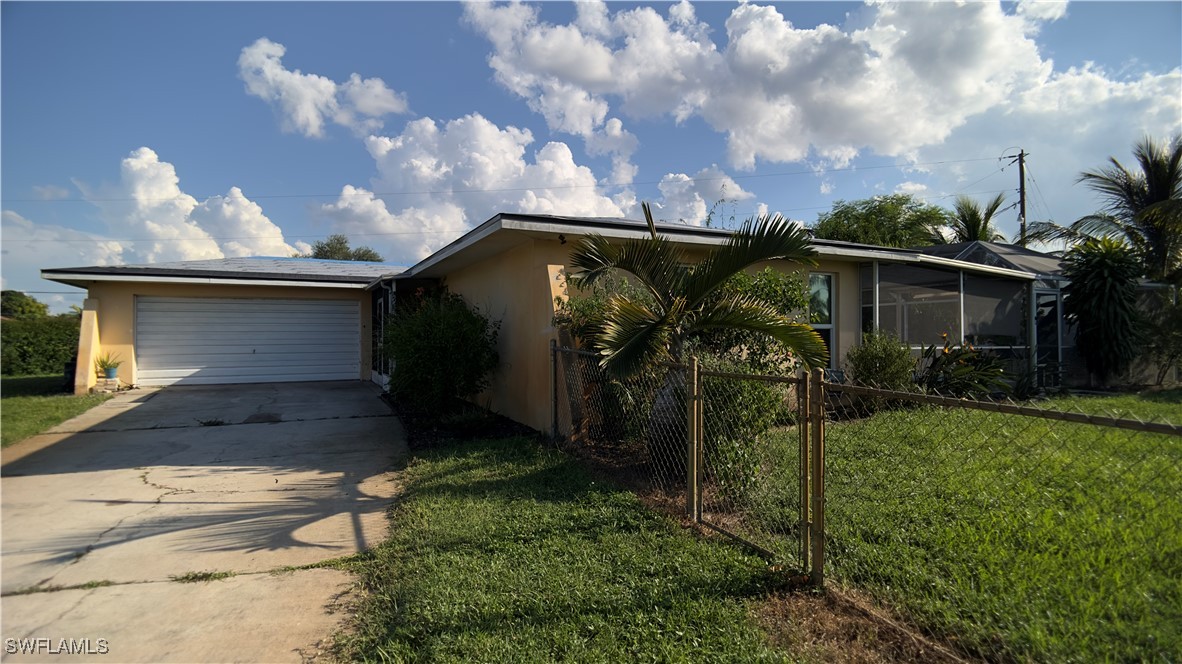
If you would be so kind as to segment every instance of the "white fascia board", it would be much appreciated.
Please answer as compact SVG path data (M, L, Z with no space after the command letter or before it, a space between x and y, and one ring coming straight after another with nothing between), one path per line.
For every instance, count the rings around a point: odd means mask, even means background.
M851 258L865 260L873 260L904 263L917 262L915 254L896 252L887 250L885 251L847 247L838 247L818 245L813 245L819 257L828 257Z
M922 264L929 264L935 266L946 267L970 272L988 274L1022 280L1033 281L1038 279L1039 275L1028 272L992 266L961 260L932 256L924 254L917 254L918 262Z
M497 215L455 241L432 254L417 264L406 269L400 276L412 277L469 247L495 232L502 227L501 215Z
M579 225L571 225L550 221L544 222L515 219L507 219L502 222L502 227L508 230L514 230L560 235L584 236L590 234L597 234L607 238L628 240L637 239L647 239L651 236L647 228L628 229L595 227L591 228ZM717 236L670 233L668 228L658 229L658 234L663 235L677 243L708 246L720 245L725 240L726 236Z
M133 275L69 273L58 273L48 274L42 273L42 278L49 280L68 284L66 280L76 281L135 282L170 283L213 285L243 285L326 288L351 289L365 289L367 285L363 283L306 281L259 279L238 279L228 278Z

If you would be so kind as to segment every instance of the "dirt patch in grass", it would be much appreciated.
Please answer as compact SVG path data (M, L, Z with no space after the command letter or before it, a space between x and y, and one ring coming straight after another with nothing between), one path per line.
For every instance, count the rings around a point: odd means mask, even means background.
M967 661L955 654L946 646L928 638L881 606L849 589L831 588L824 591L802 591L774 593L757 607L756 616L775 646L802 655L809 660L855 664L882 664L898 662L914 662L922 664L953 664Z

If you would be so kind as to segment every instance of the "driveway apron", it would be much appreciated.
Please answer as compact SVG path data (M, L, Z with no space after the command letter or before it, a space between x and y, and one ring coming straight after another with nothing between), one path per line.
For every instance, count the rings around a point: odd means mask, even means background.
M56 428L4 450L0 482L0 603L4 661L299 661L314 657L343 617L339 612L351 583L349 574L332 569L294 569L355 553L379 542L386 534L385 512L394 494L393 470L405 455L405 438L375 386L359 381L180 387L129 391Z

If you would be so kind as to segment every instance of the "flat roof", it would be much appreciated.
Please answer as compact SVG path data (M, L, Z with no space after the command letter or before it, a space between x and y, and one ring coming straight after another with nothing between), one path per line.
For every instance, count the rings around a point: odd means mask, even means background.
M81 287L92 281L149 281L183 283L224 283L270 285L295 285L352 288L362 288L377 278L396 275L405 270L403 266L381 263L285 257L235 257L229 258L130 265L96 266L42 269L41 276L46 279Z

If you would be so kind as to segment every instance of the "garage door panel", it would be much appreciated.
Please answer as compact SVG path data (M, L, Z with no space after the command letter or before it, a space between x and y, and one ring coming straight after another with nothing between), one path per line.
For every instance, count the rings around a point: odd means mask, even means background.
M255 376L259 367L175 367L159 370L159 377L164 378L177 378L191 376L233 378L249 378ZM293 380L305 380L309 367L297 367L289 365L277 365L273 367L267 367L269 375L289 378ZM316 367L322 373L337 373L351 380L356 372L345 371L336 366ZM259 382L270 382L281 379L268 378L268 380ZM250 382L244 380L225 382Z
M137 382L144 385L198 384L359 379L360 375L360 331L359 302L346 300L305 300L138 297L136 303L136 336Z

